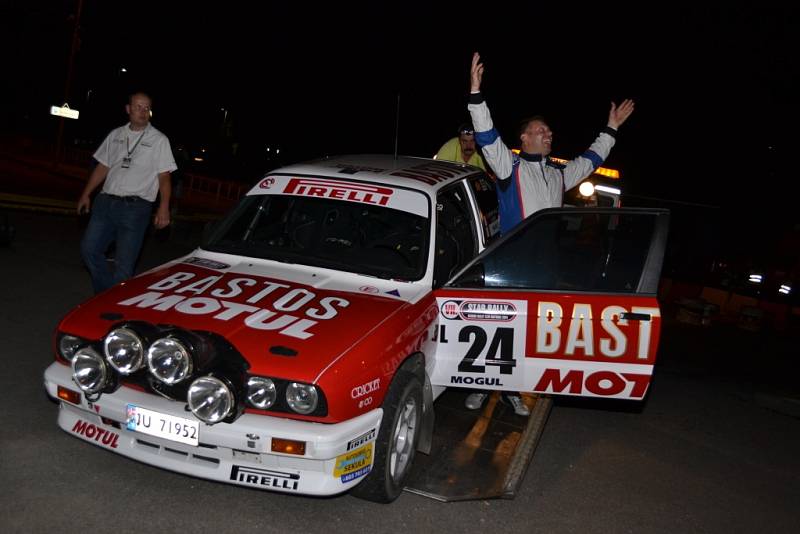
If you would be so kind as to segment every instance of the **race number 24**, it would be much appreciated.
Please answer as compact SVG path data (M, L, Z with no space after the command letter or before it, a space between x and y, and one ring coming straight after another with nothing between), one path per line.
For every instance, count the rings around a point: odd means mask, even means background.
M484 365L478 365L474 363L480 359L487 344L488 336L484 329L476 325L469 325L460 330L458 340L462 343L471 343L468 349L458 366L458 371L468 373L485 373L485 365L499 367L500 374L511 375L516 364L513 354L513 341L514 329L507 327L496 327L484 359Z

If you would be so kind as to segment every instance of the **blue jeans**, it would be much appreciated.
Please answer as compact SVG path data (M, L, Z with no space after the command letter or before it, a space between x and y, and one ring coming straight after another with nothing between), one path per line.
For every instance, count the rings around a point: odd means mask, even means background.
M81 244L81 255L90 272L95 293L100 293L116 284L133 276L134 269L150 219L153 203L137 197L120 197L101 193L96 196L92 206L90 220ZM116 242L115 260L111 269L104 253L112 242Z

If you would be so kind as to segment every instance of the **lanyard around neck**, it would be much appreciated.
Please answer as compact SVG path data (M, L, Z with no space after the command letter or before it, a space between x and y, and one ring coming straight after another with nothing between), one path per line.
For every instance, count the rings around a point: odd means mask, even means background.
M133 149L130 148L129 141L129 137L126 136L126 145L128 158L130 158L134 151L135 151L147 130L147 126L140 135L133 147Z

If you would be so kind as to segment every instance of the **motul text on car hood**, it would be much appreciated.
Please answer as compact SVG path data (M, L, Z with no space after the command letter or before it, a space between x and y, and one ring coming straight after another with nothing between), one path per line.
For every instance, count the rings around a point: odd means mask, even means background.
M352 347L375 327L406 304L399 289L386 288L386 284L348 286L341 281L305 269L274 267L262 263L246 262L231 266L204 258L192 257L150 272L121 284L81 305L62 321L59 330L89 339L100 339L113 327L128 321L144 321L157 325L169 325L191 330L213 332L226 338L249 362L251 373L311 382L337 357Z

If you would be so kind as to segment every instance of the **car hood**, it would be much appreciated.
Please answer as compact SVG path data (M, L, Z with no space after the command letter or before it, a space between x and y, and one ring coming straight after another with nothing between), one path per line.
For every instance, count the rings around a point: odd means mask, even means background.
M375 331L379 325L408 304L408 300L414 296L409 284L338 273L301 266L289 266L266 261L226 262L218 254L214 260L196 254L156 269L116 286L79 306L62 321L59 330L89 339L100 339L114 326L129 321L143 321L157 325L169 325L196 331L208 331L222 336L238 350L249 364L251 373L314 383L331 363Z

